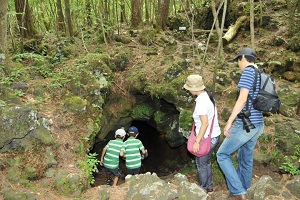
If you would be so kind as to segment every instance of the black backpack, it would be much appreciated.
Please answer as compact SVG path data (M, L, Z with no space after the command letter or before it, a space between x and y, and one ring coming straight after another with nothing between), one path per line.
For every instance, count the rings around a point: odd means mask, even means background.
M252 98L249 94L248 96L252 101L252 102L254 109L261 111L265 111L273 113L277 113L279 110L281 102L276 90L275 85L275 81L273 77L269 75L263 70L259 71L256 67L252 66L248 66L248 67L252 67L255 71L255 76L253 90L254 91L256 90L257 76L260 75L260 89L257 96L254 102Z

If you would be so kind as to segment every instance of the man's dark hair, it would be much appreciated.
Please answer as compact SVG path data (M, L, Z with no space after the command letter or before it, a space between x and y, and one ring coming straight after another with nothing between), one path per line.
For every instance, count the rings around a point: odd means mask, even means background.
M244 55L247 61L251 63L255 63L255 58L252 56ZM242 56L239 56L238 59L240 62L242 58Z

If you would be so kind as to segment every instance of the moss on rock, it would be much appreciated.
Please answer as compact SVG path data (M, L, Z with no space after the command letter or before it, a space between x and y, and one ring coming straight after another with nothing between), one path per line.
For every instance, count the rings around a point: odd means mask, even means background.
M86 111L87 101L78 96L71 96L73 97L68 97L64 100L64 104L67 110L68 110L76 114L81 114L85 112Z
M138 105L137 105L133 108L131 116L133 119L140 120L146 120L144 121L150 120L154 112L155 112L152 107L148 104L140 104Z

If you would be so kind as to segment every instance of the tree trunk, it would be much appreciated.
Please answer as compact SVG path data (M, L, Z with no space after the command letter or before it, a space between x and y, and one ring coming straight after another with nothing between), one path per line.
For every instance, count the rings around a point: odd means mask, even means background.
M7 48L7 42L6 44L7 38L7 1L5 0L0 0L0 65L4 65L5 64Z
M255 41L254 36L255 38L254 33L254 0L250 0L250 27L251 43L251 48L254 49L255 49L255 45L254 41L255 43L254 39Z
M229 27L228 31L226 33L223 37L223 41L226 43L229 43L236 35L239 29L242 24L247 18L246 16L242 16L240 17L239 17L234 25Z
M131 0L131 27L134 28L138 28L142 23L142 12L141 7L142 9L142 3L141 1L143 0Z
M124 0L122 0L120 1L121 15L120 13L121 19L120 18L121 23L122 23L126 22L127 24L126 13L125 4Z
M218 15L216 11L216 7L215 0L211 0L211 4L209 5L211 5L212 13L214 17L215 21L215 26L217 33L219 37L222 37L222 34L220 28L218 17Z
M297 105L296 115L299 117L300 117L300 100ZM300 161L300 160L299 159L299 161Z
M145 21L148 22L150 21L149 9L149 5L148 0L145 0Z
M167 29L166 28L166 24L169 12L169 10L170 0L158 0L158 12L157 17L158 15L157 20L157 28L163 30Z
M56 2L57 10L57 31L65 31L64 15L63 14L62 5L61 0L57 0Z
M7 49L7 42L6 44L7 38L7 1L5 0L0 0L0 64L3 65L4 61L3 57L5 58L5 54Z
M67 27L68 36L71 37L73 36L73 27L71 17L70 6L70 2L69 0L65 0L65 13L66 17Z
M86 0L86 6L87 20L87 24L90 28L92 26L91 11L91 4L90 0Z
M298 33L299 33L300 21L299 17L300 9L300 1L298 0L286 0L288 11L288 33L290 37L292 37Z
M34 27L32 13L31 9L28 3L28 0L15 0L15 7L18 24L22 38L33 38L36 33L36 31Z

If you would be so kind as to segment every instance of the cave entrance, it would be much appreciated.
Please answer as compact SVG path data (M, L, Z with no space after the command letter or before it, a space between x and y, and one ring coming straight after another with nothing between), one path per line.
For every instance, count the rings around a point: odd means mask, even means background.
M139 131L138 139L140 139L147 150L149 155L146 159L142 160L142 165L140 173L144 173L148 172L155 173L161 178L163 178L176 173L180 171L186 167L191 164L191 156L186 149L186 145L182 145L176 148L171 148L166 141L163 136L165 134L159 132L145 121L132 121L130 126L136 126ZM100 143L94 145L92 152L96 152L100 158L102 150L109 140L114 138L114 132L110 132L107 136L106 140ZM104 168L98 165L99 172L94 175L95 181L95 186L104 185L106 178ZM119 181L119 185L125 181L126 172L125 161L120 158L120 167L121 177Z

